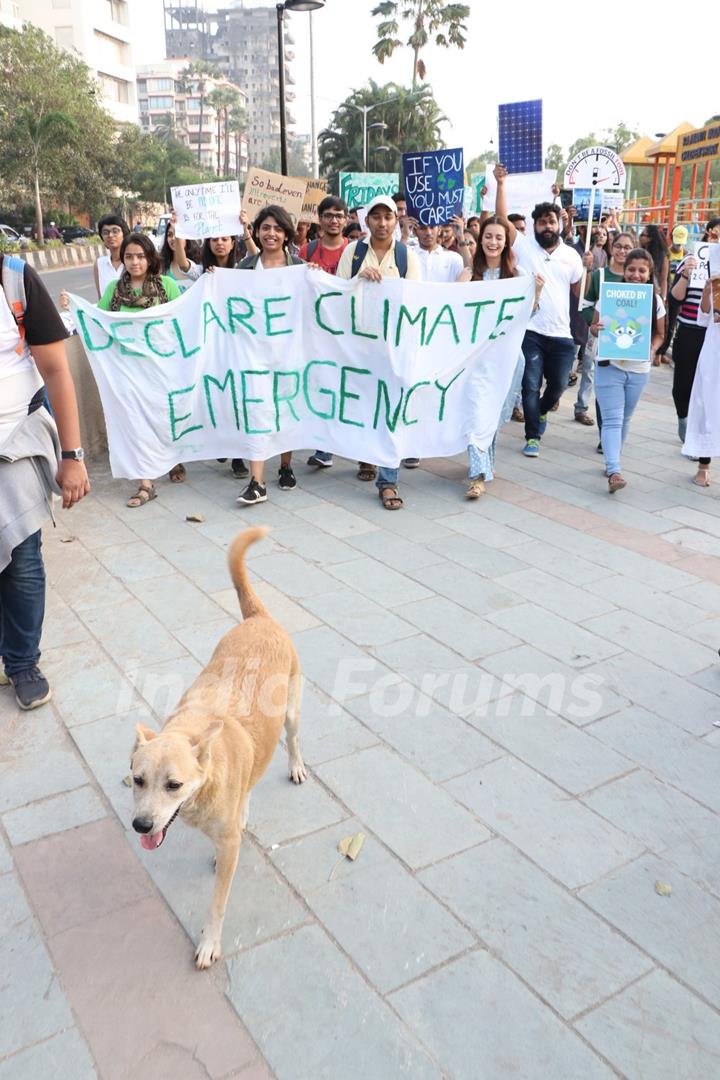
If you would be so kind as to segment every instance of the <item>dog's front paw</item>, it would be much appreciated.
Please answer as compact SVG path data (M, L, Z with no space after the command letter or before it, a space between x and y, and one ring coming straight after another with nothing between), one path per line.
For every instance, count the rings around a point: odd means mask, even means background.
M292 782L296 784L302 784L307 778L307 772L301 756L297 754L297 757L289 761L289 777Z
M209 968L221 955L220 941L211 937L206 938L204 933L195 953L195 959L196 967L200 970Z

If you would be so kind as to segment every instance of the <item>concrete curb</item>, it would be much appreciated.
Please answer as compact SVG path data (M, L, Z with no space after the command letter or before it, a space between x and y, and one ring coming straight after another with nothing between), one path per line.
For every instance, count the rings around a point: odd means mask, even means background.
M104 249L98 245L83 244L81 245L67 245L61 248L51 248L43 250L22 252L17 253L31 266L37 270L45 270L77 265L86 265L94 263L100 255L104 253Z

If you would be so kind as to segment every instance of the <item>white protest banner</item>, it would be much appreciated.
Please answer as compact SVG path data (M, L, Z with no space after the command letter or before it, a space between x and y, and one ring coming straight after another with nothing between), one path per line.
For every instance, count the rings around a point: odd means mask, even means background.
M518 173L507 175L505 182L505 189L509 213L518 213L524 215L529 223L531 212L535 205L541 202L553 202L552 186L555 182L555 170L548 169L535 173ZM483 200L483 210L494 212L496 199L497 185L494 177L492 164L488 164L485 182L487 192Z
M277 205L287 211L295 226L300 218L307 189L307 180L285 176L256 168L250 168L247 174L242 202L243 208L247 211L250 221L254 221L260 211L268 205Z
M534 281L532 275L489 282L441 285L401 280L347 281L300 266L254 273L220 270L204 276L178 300L133 314L104 312L77 296L71 296L72 310L99 389L106 418L112 472L120 478L157 477L179 462L238 456L260 461L283 451L316 447L380 465L395 466L406 456L450 456L465 450L470 434L482 449L490 445L514 373L533 303Z
M697 288L703 290L709 275L709 250L711 246L708 241L701 241L693 244L693 254L696 260L696 265L691 274L688 285L689 288Z
M173 208L176 214L175 234L180 238L201 240L207 237L238 235L239 230L240 202L239 185L237 181L175 186L171 187L171 195Z
M307 186L304 200L299 219L300 222L314 223L318 223L318 206L327 194L328 182L326 179L304 178Z

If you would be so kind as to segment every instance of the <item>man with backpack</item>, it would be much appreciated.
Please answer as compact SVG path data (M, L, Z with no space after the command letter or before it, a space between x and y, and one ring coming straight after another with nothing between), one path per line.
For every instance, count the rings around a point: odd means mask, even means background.
M417 281L422 280L421 270L416 254L403 243L395 240L393 234L398 221L397 208L392 198L380 195L374 198L367 207L366 223L370 234L368 241L359 240L347 246L338 265L337 276L348 280L357 277L374 282L389 278L404 278ZM399 510L403 504L398 492L398 469L382 467L378 470L374 465L360 461L358 471L358 478L365 481L375 480L379 495L384 507L389 510Z
M333 196L326 196L318 205L318 214L320 230L319 238L306 243L299 249L299 257L310 265L315 265L333 275L337 273L339 261L349 242L343 234L348 218L347 205L343 199ZM323 469L333 467L333 453L316 449L306 463Z
M53 516L52 494L62 494L63 507L70 508L90 491L81 445L77 401L65 351L66 329L40 277L18 257L0 255L0 517L0 653L4 675L0 668L0 683L12 683L19 707L30 710L43 704L51 697L49 685L38 666L45 601L45 574L41 551L41 525ZM45 407L46 392L53 414Z

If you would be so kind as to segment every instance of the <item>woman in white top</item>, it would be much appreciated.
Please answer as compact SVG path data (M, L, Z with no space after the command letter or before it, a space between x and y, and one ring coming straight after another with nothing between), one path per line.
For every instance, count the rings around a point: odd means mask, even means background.
M104 293L108 285L119 277L124 267L120 254L120 249L125 238L130 232L128 225L122 218L116 215L105 215L98 223L98 232L107 250L107 254L99 257L93 268L93 276L99 299Z
M518 271L512 247L508 242L508 229L506 221L496 216L488 216L482 221L472 264L472 281L490 281L517 276L523 271ZM473 500L485 493L485 481L493 481L497 436L497 430L488 450L481 450L477 444L478 440L474 434L468 435L468 448L469 468L466 498ZM518 357L511 385L509 389L498 420L498 429L511 418L521 386L524 370L524 357L521 350ZM535 300L533 314L537 308L544 281L540 274L535 274Z
M626 486L627 482L621 474L621 455L631 418L649 378L652 360L643 361L631 360L598 361L595 390L602 417L601 443L605 459L609 493L613 494ZM654 261L646 249L636 248L629 253L625 261L624 282L639 284L653 283L654 302L652 320L650 358L664 341L665 321L665 307L654 280ZM590 332L596 337L602 327L596 308Z

